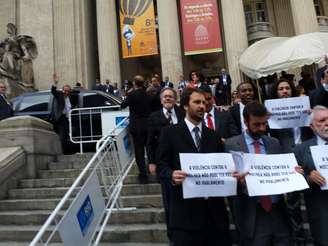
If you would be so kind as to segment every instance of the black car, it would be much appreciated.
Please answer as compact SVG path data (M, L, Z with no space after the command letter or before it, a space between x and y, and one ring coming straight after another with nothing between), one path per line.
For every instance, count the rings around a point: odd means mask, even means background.
M102 137L101 112L97 107L111 107L105 110L120 110L120 107L122 100L114 95L108 94L101 91L89 90L73 91L71 94L77 98L78 103L76 108L91 108L90 111L82 112L80 115L72 114L72 139L78 141L83 140L84 142L91 141L96 141ZM46 121L51 122L51 113L54 102L54 98L50 90L45 91L33 92L25 93L12 99L12 101L14 112L14 116L30 115L31 116L37 117ZM92 117L89 115L92 110Z

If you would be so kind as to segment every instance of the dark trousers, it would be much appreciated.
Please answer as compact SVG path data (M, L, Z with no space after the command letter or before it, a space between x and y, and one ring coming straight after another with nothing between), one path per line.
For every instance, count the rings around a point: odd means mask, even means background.
M68 118L64 115L62 115L54 124L54 129L55 131L59 136L61 142L62 148L62 150L64 154L68 154L71 153L71 149L69 135L69 123Z
M167 235L170 241L171 241L171 229L169 225L169 218L170 210L169 208L172 185L166 180L162 180L161 183L161 187L163 203L165 214L165 218L167 229Z
M142 120L140 121L135 123L131 126L130 127L130 132L132 136L133 140L135 155L136 162L139 170L139 175L142 176L146 177L147 176L145 160L145 150L147 138L147 123Z
M256 213L256 217L254 237L251 239L241 239L241 245L244 246L287 246L291 245L290 238L290 230L286 216L282 213L280 208L274 204L273 205L272 211L268 213L268 212L264 211L262 207L258 205Z
M231 246L232 244L229 228L229 219L228 214L226 210L226 206L224 202L220 203L211 203L207 202L207 207L206 214L203 216L206 221L205 227L200 230L178 230L172 226L171 231L171 241L173 242L173 246ZM220 218L219 221L216 215L220 210ZM201 207L198 209L202 209Z

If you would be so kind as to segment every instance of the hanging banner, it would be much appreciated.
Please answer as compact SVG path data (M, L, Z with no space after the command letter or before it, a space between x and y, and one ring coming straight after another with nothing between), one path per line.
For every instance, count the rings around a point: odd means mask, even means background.
M205 53L220 52L222 51L222 44L218 14L217 0L180 0L181 15L181 19L183 32L184 48L184 55L192 55Z
M158 54L157 40L155 22L155 18L153 0L119 0L120 18L121 41L122 53L123 58L137 57L141 56L154 55Z

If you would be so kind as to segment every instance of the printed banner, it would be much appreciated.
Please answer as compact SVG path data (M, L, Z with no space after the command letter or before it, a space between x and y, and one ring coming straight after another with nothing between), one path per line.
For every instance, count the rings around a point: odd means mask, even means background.
M156 35L155 18L153 0L119 0L120 17L121 39L122 54L123 58L137 57L141 56L154 55L158 54L157 37Z
M327 180L328 180L328 145L320 145L316 146L311 146L310 148L313 160L317 171ZM321 188L321 190L328 190L328 185L327 183L319 188Z
M309 114L310 110L310 104L308 96L304 96L300 97L294 97L282 99L274 99L265 101L265 105L267 109L271 114L269 120L268 119L269 127L273 129L293 128L298 127L309 126L310 120Z
M192 55L206 53L218 52L222 51L222 44L218 14L217 0L180 0L181 14L181 19L183 32L184 50L184 55Z
M248 154L244 153L243 156L244 165L248 167L249 173L246 177L246 182L249 196L275 195L280 194L301 190L307 189L309 187L305 179L302 175L295 171L295 167L297 166L297 162L294 154Z
M236 195L237 189L237 182L236 178L232 177L232 172L235 171L235 166L231 154L225 153L199 154L189 153L191 154L181 153L180 156L181 169L187 173L187 177L183 183L183 198L210 197L222 197Z

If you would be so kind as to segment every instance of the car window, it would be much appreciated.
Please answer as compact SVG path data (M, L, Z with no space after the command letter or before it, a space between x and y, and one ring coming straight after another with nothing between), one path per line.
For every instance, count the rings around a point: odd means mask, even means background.
M110 98L108 98L99 94L93 93L87 93L83 95L83 107L96 107L111 106L118 105Z
M32 95L24 96L20 104L19 105L18 111L22 112L39 111L48 111L48 106L50 99L50 94L48 94L34 95L36 94Z

